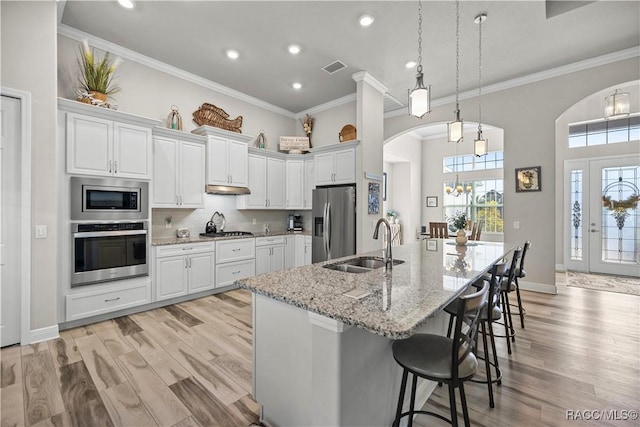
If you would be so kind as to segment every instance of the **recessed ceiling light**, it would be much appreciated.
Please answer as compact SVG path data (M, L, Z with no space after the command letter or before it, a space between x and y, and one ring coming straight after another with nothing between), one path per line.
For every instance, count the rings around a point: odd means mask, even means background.
M294 82L292 85L292 87L296 90L298 90L302 88L302 84L299 82Z
M417 62L412 60L406 62L405 67L410 69L415 67L417 66Z
M288 50L290 54L295 55L297 55L301 50L300 46L295 44L292 44L288 46Z
M231 59L238 59L239 55L238 51L230 49L226 51L226 53L227 57Z
M123 7L128 9L132 9L134 6L133 2L130 0L118 0L118 3Z
M375 19L371 15L365 14L366 15L362 15L359 19L359 22L361 26L366 27L370 26L374 21Z

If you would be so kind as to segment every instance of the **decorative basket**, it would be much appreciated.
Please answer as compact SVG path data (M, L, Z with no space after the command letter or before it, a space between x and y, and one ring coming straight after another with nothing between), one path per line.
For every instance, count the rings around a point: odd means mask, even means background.
M193 113L193 120L198 126L207 125L212 126L231 131L241 133L241 129L243 118L241 115L234 119L228 119L229 115L222 109L212 104L207 103L203 103L198 110Z
M356 129L353 125L349 124L346 124L341 130L339 134L339 141L341 142L345 142L349 141L357 139L356 138Z

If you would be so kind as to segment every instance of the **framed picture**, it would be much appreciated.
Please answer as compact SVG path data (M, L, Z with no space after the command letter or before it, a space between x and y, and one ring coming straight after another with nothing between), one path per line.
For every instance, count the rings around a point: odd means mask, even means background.
M426 206L429 207L437 207L438 205L438 197L436 196L427 196L426 199Z
M437 251L438 249L438 242L435 240L431 240L427 239L426 242L426 250L431 251Z
M518 168L515 169L516 179L516 192L524 192L541 191L541 166L532 167Z
M368 214L379 214L380 210L380 183L368 182Z

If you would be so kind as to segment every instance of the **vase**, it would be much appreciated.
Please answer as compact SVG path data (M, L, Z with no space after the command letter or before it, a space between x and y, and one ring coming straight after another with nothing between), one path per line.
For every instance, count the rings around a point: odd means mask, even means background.
M102 103L106 103L108 98L108 95L106 94L94 91L90 91L87 93L91 96L87 97L85 96L79 97L78 101L89 104L94 104L93 100L98 100L102 102Z
M461 229L459 230L458 231L455 240L457 245L464 245L466 244L468 239L467 238L465 230Z

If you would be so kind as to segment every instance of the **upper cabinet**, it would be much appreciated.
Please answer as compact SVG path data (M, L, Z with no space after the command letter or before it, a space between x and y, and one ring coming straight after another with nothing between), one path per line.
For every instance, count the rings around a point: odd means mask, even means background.
M206 185L220 185L242 187L247 187L248 183L248 143L254 138L234 132L227 131L209 126L200 126L191 132L198 135L203 135L207 137Z
M99 176L109 176L138 179L150 179L152 172L152 135L151 128L159 124L159 121L85 104L73 100L59 99L58 104L60 110L66 115L65 124L65 132L67 155L66 173Z
M249 174L248 178L250 194L243 196L238 196L237 201L237 209L285 209L285 177L286 171L285 164L285 160L263 154L254 154L253 150L249 157Z
M304 176L305 160L294 160L286 159L286 209L304 209L304 183L305 185Z
M304 161L304 173L303 204L303 209L312 209L312 197L313 189L315 189L315 162L313 158Z
M356 141L343 144L321 147L314 149L315 173L315 185L321 185L349 184L355 182L356 178L355 170L356 146L359 141Z
M154 136L153 149L153 177L152 184L153 190L152 207L183 208L204 208L205 172L205 146L206 138L178 131L161 128L155 128L153 132Z

